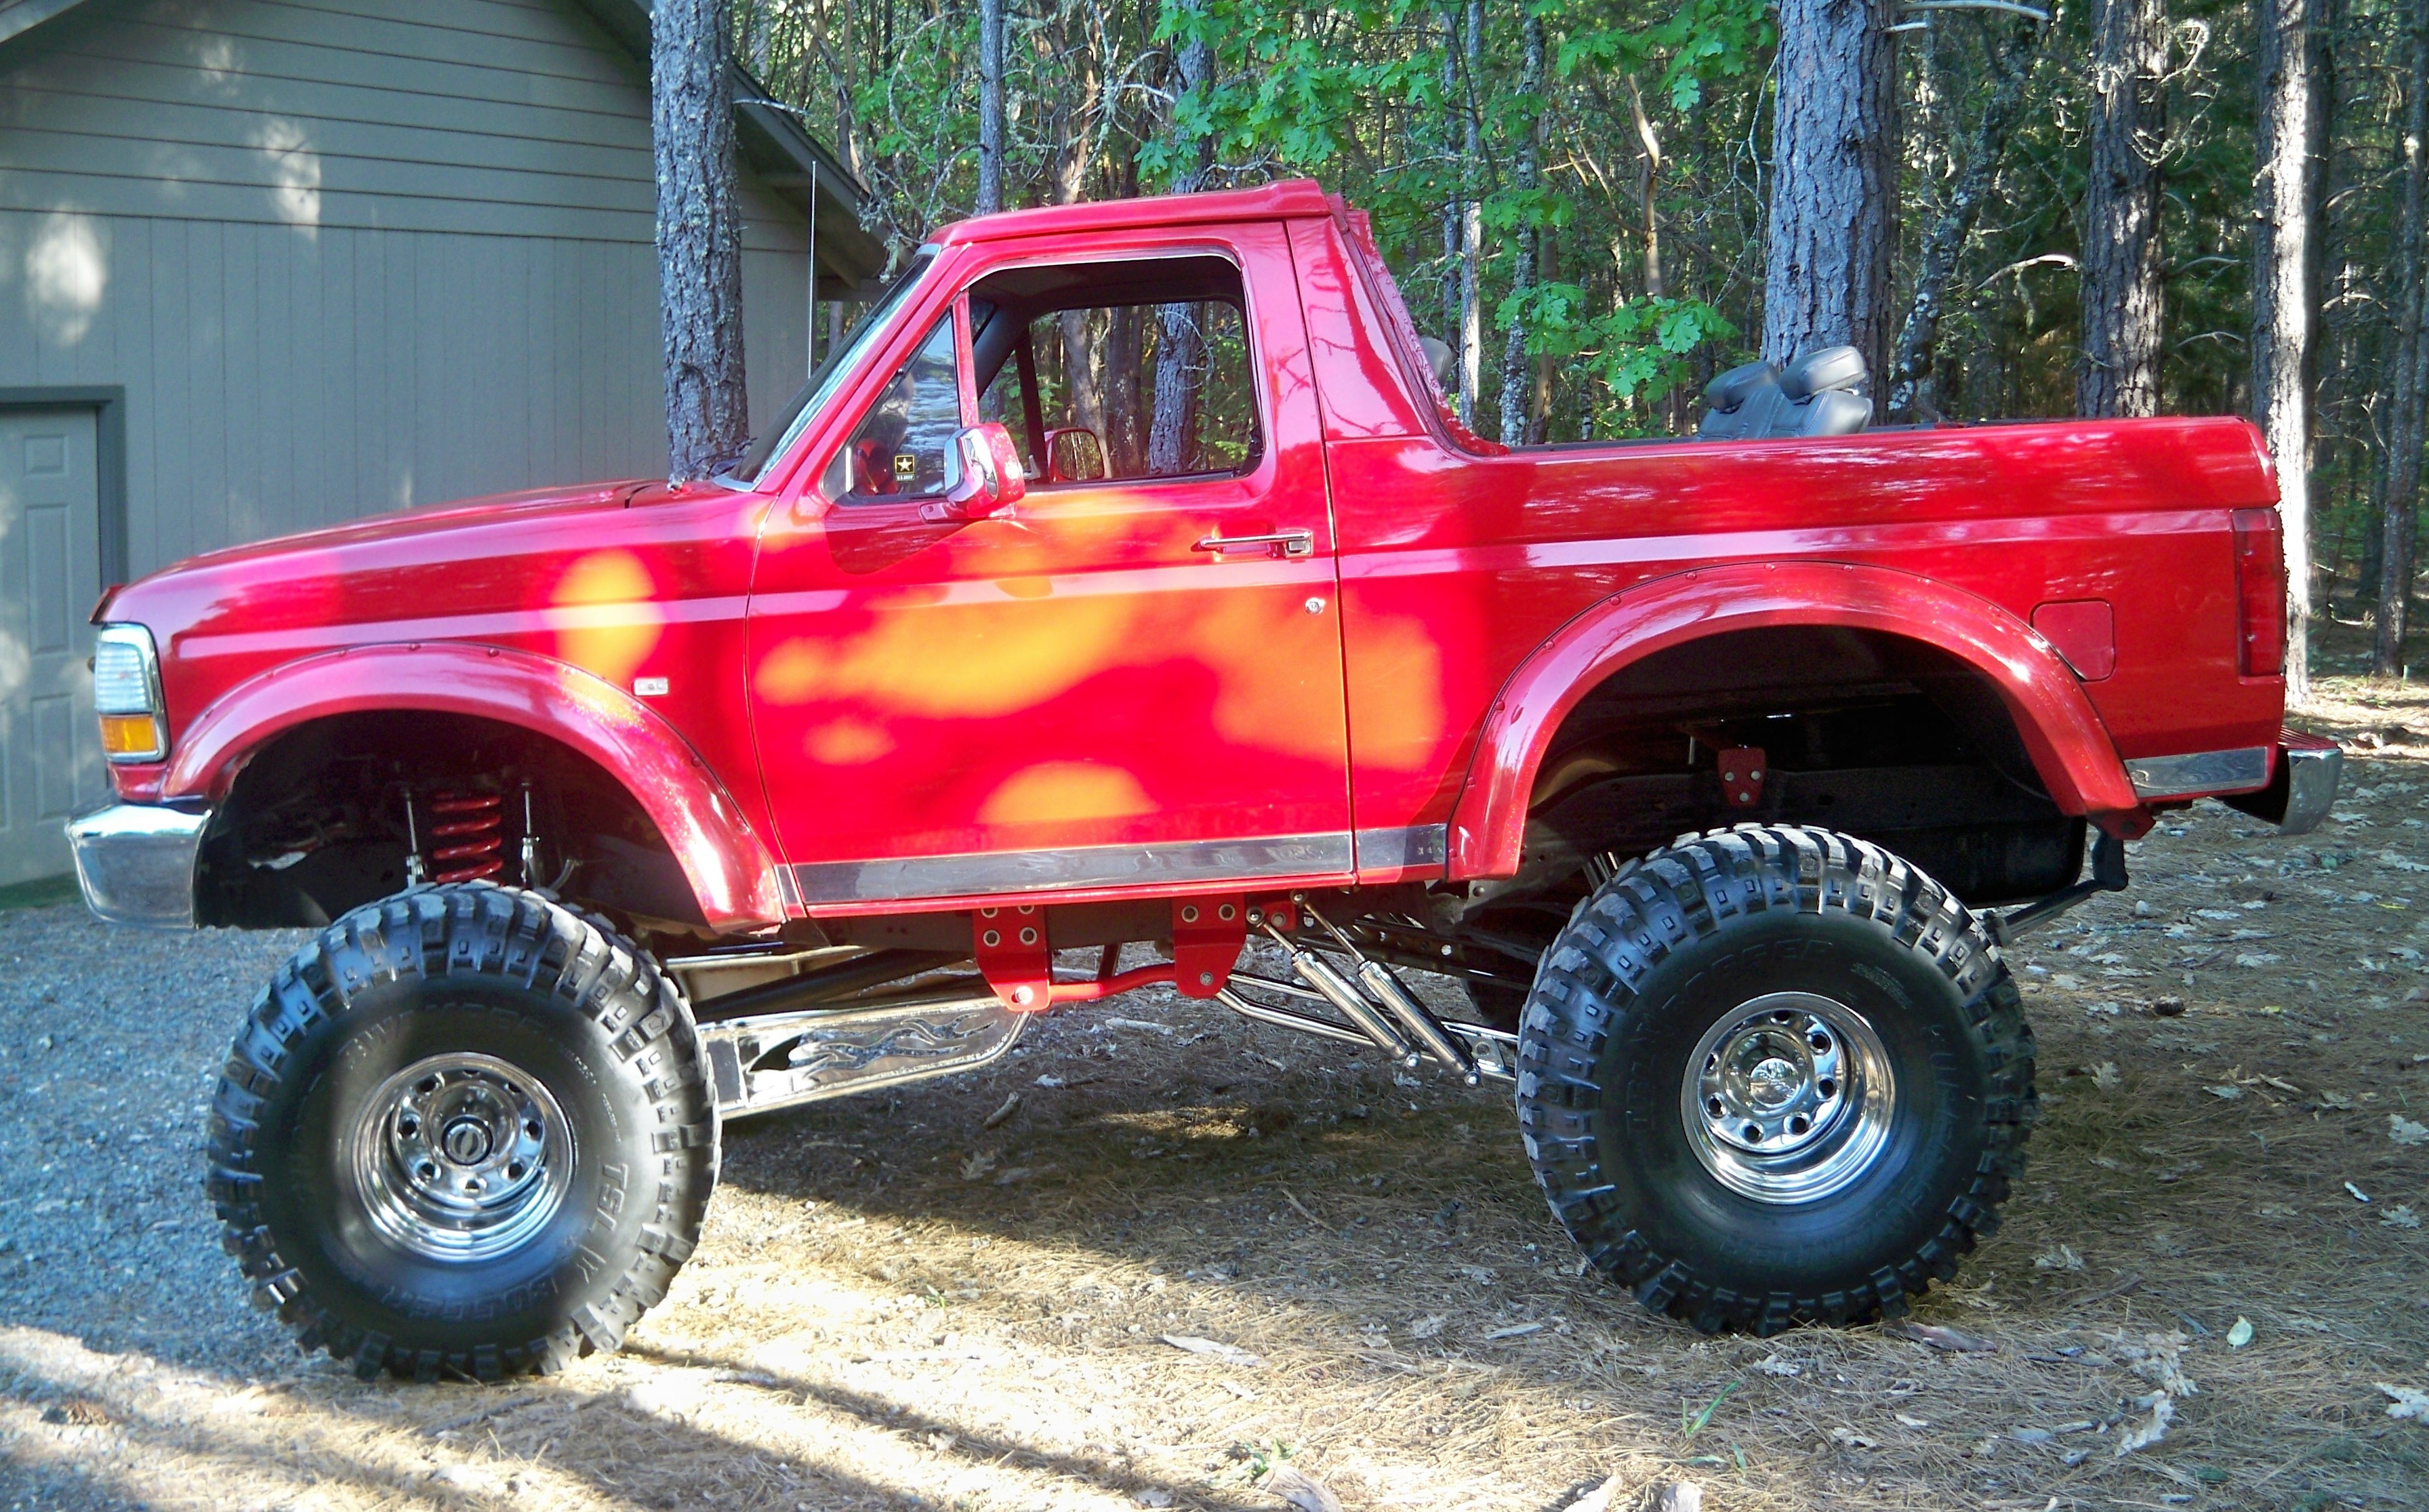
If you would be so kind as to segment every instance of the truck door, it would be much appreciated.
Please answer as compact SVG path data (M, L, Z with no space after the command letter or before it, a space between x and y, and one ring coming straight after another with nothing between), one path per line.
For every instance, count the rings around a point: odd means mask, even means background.
M750 623L750 694L770 806L801 899L814 910L985 896L1153 890L1233 879L1343 879L1352 867L1340 624L1318 419L1284 234L1277 225L1089 238L1084 256L1040 252L1037 242L978 245L913 317L889 370L862 383L764 532ZM1005 422L1024 454L1026 497L988 518L935 518L956 465L955 433L984 419Z

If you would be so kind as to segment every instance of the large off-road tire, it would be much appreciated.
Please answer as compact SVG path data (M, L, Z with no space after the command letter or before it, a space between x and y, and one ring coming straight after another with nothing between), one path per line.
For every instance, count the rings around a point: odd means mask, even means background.
M1794 826L1746 827L1677 843L1628 866L1579 906L1543 963L1521 1032L1517 1103L1527 1151L1556 1216L1598 1269L1648 1307L1712 1332L1732 1327L1768 1334L1805 1321L1845 1323L1899 1311L1993 1228L2036 1112L2033 1043L2012 978L1977 918L1932 879L1880 847L1831 831Z
M257 1305L276 1309L306 1349L323 1348L365 1376L496 1378L554 1370L591 1350L613 1351L694 1249L717 1173L718 1126L696 1028L680 989L636 946L593 920L535 894L478 883L416 889L348 913L296 954L257 997L235 1043L213 1103L208 1192Z

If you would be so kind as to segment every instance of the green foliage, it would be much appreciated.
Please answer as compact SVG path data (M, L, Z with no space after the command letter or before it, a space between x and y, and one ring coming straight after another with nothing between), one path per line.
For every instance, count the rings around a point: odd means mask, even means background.
M1461 302L1460 214L1473 204L1482 243L1476 299L1487 368L1473 402L1477 430L1497 433L1502 333L1523 323L1531 416L1547 440L1692 430L1698 385L1748 355L1745 334L1760 329L1776 27L1768 0L1495 0L1471 64L1463 44L1464 0L1007 0L1008 180L1015 204L1158 191L1183 180L1211 143L1217 188L1310 174L1366 211L1421 330L1457 341ZM967 212L976 191L976 10L967 0L736 0L744 57L848 158L875 194L872 226L904 255L934 227ZM2060 415L2072 410L2080 313L2075 261L2090 97L2090 0L2063 0L1989 203L1959 259L1942 326L1933 403L1955 419ZM2329 9L2336 97L2328 140L2318 473L2322 556L2351 572L2362 554L2382 457L2405 8L2393 0L2341 0ZM2248 409L2255 98L2254 8L2228 0L2171 0L2167 88L2164 408L2184 414ZM1933 10L1899 38L1901 280L1909 280L1989 90L1991 55L2013 16ZM1541 17L1550 44L1544 88L1520 89L1523 17ZM1177 58L1193 42L1213 52L1212 83L1181 89ZM1545 247L1532 291L1516 293L1517 250L1531 230ZM1542 186L1521 190L1514 166L1529 136L1539 143Z
M1569 23L1557 54L1557 71L1563 78L1584 71L1610 75L1653 74L1674 111L1684 114L1701 105L1709 87L1743 82L1760 73L1776 34L1768 5L1759 0L1690 0L1674 11L1640 17L1600 8L1540 7L1547 20L1571 8L1578 13L1558 17Z
M1499 323L1525 320L1529 353L1552 357L1578 375L1598 381L1602 390L1594 412L1595 435L1628 434L1643 427L1642 411L1695 377L1694 355L1715 343L1727 343L1738 335L1737 327L1710 304L1696 299L1638 295L1603 309L1586 288L1573 283L1547 283L1504 299L1495 314Z

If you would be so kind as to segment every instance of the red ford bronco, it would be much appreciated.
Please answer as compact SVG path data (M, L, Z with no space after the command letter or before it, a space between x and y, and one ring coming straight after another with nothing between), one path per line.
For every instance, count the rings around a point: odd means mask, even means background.
M986 1065L1031 1018L1149 984L1452 1077L1512 1082L1525 1149L1554 1211L1596 1268L1649 1307L1709 1329L1865 1319L1950 1275L2010 1192L2035 1112L2034 1049L2002 944L2125 877L2124 847L2164 810L2209 796L2299 833L2325 813L2338 776L2334 747L2281 731L2284 589L2272 467L2252 427L2223 418L1869 429L1862 364L1845 348L1723 376L1698 437L1503 449L1462 429L1360 216L1307 185L1006 213L937 233L737 466L707 484L597 484L391 516L188 560L105 598L95 686L117 801L71 826L90 906L129 924L319 929L248 1011L215 1096L208 1191L257 1299L359 1371L494 1378L615 1347L692 1250L716 1177L721 1120ZM1414 971L1463 983L1468 1011L1440 1011L1412 988Z

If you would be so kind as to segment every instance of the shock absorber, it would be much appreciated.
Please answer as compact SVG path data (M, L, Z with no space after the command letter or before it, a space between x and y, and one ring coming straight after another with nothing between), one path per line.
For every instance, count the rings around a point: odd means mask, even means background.
M504 871L503 799L500 795L445 791L430 799L432 846L429 860L434 880L443 883L496 879Z

